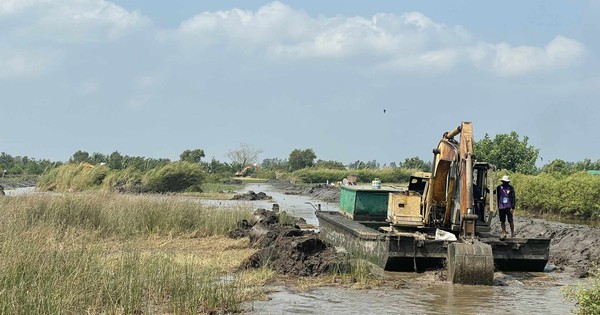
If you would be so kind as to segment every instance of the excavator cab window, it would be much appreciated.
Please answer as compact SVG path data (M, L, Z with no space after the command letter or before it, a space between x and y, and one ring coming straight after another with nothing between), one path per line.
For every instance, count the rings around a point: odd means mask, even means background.
M487 180L487 167L483 167L483 165L478 166L474 167L473 172L473 195L475 206L475 213L479 216L479 220L485 222L486 206L485 208L487 197L489 190L486 186Z
M414 191L422 195L423 193L428 179L426 178L411 176L410 179L408 189L410 191Z

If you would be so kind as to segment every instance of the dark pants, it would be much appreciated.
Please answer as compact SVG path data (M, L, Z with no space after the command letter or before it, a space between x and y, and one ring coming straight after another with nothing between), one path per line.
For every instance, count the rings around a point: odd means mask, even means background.
M508 216L508 221L509 223L513 223L513 215L510 208L505 208L507 209L499 209L499 215L501 223L505 223Z

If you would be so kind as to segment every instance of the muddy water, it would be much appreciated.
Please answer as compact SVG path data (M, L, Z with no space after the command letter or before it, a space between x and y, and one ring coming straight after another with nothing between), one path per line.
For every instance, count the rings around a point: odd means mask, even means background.
M366 290L360 290L344 288L321 287L304 292L295 292L289 288L281 286L269 288L274 291L268 297L268 301L255 301L246 305L247 313L254 314L528 314L569 314L573 308L573 302L565 301L561 288L568 284L576 283L570 274L557 272L547 273L495 273L496 286L469 286L455 285L442 281L435 281L433 274L399 273L386 272L385 277L400 285L392 287L388 286ZM337 210L337 203L324 203L306 196L296 195L286 195L267 184L251 184L238 192L245 193L251 190L255 192L263 192L273 197L272 201L249 201L254 208L262 207L270 210L273 203L279 204L281 210L306 219L308 223L318 225L313 208L305 202L316 204L321 203L323 210Z
M510 275L501 274L495 276L513 279L505 286L471 286L453 285L446 282L436 282L417 274L402 273L400 282L407 281L396 288L390 287L383 287L365 290L342 288L321 287L302 293L293 292L287 287L274 287L275 292L270 294L268 301L256 301L246 306L247 313L254 314L569 314L573 308L573 303L565 302L560 287L573 281L565 275L554 275L550 277L546 274L532 275L539 279L532 282L523 279L523 274L514 273ZM533 276L528 273L526 278Z

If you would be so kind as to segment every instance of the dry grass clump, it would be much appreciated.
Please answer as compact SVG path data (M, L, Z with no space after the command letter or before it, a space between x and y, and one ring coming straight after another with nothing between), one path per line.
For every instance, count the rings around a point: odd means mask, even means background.
M226 233L234 228L237 221L250 215L249 209L227 209L205 208L196 203L174 197L127 196L101 193L68 195L39 195L0 199L0 245L0 314L153 314L157 313L184 314L238 312L242 301L258 298L263 294L261 286L273 276L272 272L259 270L235 273L236 267L254 252L246 247L243 240L233 240L226 237Z

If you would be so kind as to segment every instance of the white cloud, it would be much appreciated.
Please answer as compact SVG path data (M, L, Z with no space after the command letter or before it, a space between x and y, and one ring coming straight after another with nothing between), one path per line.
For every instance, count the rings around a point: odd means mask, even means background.
M0 50L0 79L4 79L30 77L36 77L42 75L50 68L58 63L61 57L56 53L48 51L37 51L33 52L29 51L5 50Z
M39 3L49 2L49 0L44 1L38 0L0 0L0 16L5 15L9 15L13 14L18 13Z
M584 45L575 40L559 35L543 47L527 46L514 47L506 43L491 43L475 40L471 34L461 26L449 26L436 22L419 12L410 12L402 15L378 14L371 18L357 17L311 17L306 12L294 9L279 2L274 2L253 12L236 9L214 12L203 12L182 23L179 28L165 35L178 41L185 47L196 46L200 50L213 45L222 45L242 51L258 51L277 59L288 60L316 58L344 58L357 56L391 70L446 70L461 65L469 65L503 76L523 75L534 72L552 70L569 67L580 63L586 53Z
M10 24L5 26L5 31L10 30L15 37L26 38L40 38L56 42L93 42L111 40L115 40L138 28L142 27L150 23L149 19L137 12L130 12L111 2L100 0L3 0L0 4L0 20L11 18Z
M578 64L582 62L585 55L585 48L582 44L575 40L559 35L552 40L544 47L523 46L513 47L506 43L494 44L481 43L473 48L471 52L471 59L482 68L488 69L500 75L509 76L520 75L538 71L546 71L563 68Z

